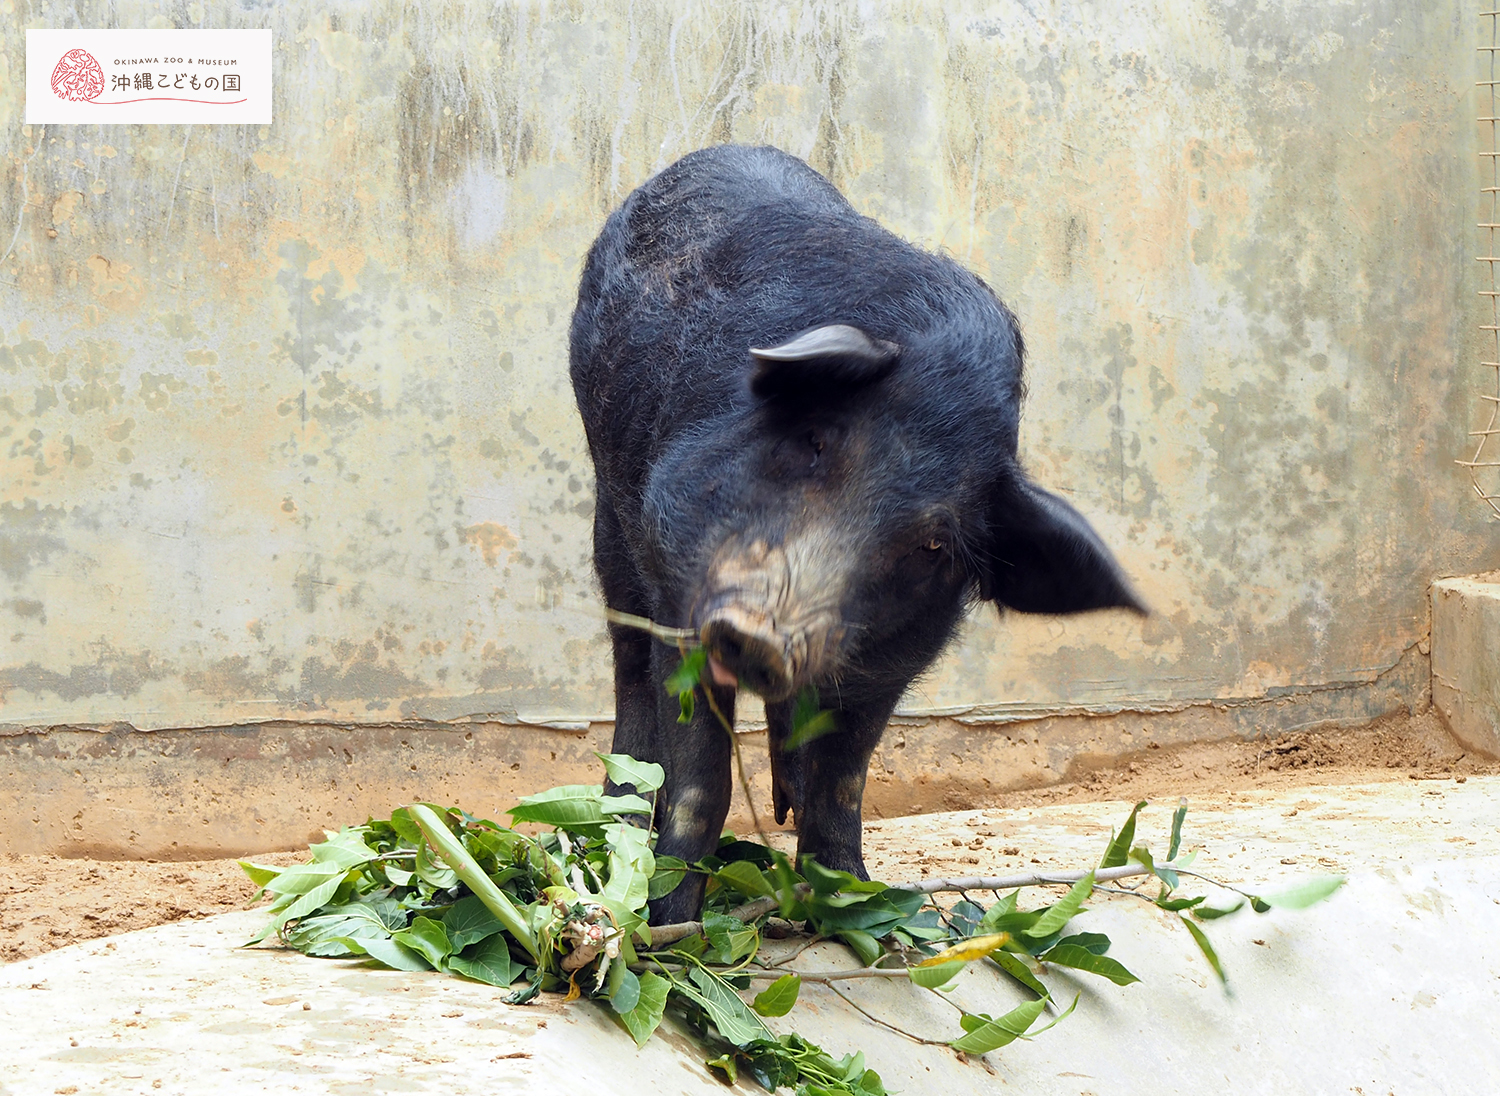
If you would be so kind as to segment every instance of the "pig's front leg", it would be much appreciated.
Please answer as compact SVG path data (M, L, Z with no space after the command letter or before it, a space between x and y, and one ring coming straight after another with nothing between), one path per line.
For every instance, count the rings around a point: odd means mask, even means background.
M677 697L666 694L665 681L680 660L676 652L656 643L653 658L658 717L657 734L663 748L658 759L666 769L665 797L659 795L656 822L658 829L657 856L678 856L690 865L716 849L730 805L732 782L732 745L729 731L722 725L703 694L710 687L719 710L733 727L735 689L706 684L696 691L694 716L688 724L677 723L681 707ZM669 924L698 919L707 877L691 871L674 891L651 902L651 924Z
M861 879L869 879L862 857L862 801L869 761L900 695L899 691L889 696L847 706L833 712L837 728L801 748L802 796L797 804L798 858L810 854L824 867L846 871Z
M794 704L793 699L777 702L767 702L765 706L768 734L774 815L778 825L785 823L789 812L800 822L802 814L803 750L787 752L784 745L790 736Z

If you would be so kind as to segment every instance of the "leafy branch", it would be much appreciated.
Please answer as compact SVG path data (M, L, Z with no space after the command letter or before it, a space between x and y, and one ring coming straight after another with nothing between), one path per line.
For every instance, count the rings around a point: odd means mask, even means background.
M510 827L433 804L414 804L326 836L305 864L282 869L241 862L245 871L271 899L268 924L249 943L271 938L312 956L373 961L401 970L435 970L509 989L508 1002L523 1003L546 991L600 1000L639 1045L646 1042L671 1010L712 1049L707 1066L733 1082L743 1072L769 1089L788 1085L811 1096L884 1096L884 1085L859 1052L836 1059L798 1034L776 1035L764 1020L790 1014L804 984L819 984L847 1000L838 985L861 979L900 979L941 995L975 962L997 969L1028 992L1028 1001L996 1016L959 1009L961 1034L940 1041L963 1053L983 1054L1043 1032L1072 1013L1078 997L1059 1012L1045 979L1055 967L1090 973L1123 987L1140 979L1108 954L1108 936L1068 930L1096 890L1120 892L1177 914L1220 981L1228 975L1200 925L1243 910L1300 909L1331 896L1343 877L1316 878L1271 895L1231 886L1244 900L1222 910L1180 892L1183 877L1225 886L1191 867L1195 854L1180 855L1185 804L1174 813L1168 854L1159 864L1135 837L1138 803L1093 869L922 880L896 885L864 880L726 833L714 853L695 864L655 854L651 800L665 779L661 766L620 755L599 755L611 782L640 794L608 796L601 785L567 785L525 797L509 811ZM789 970L765 955L763 934L771 926L846 945L861 962L852 970ZM708 876L700 920L650 928L646 903L675 889L689 870ZM705 667L701 649L687 654L679 691L686 716ZM1020 908L1023 890L1066 885L1067 893L1033 909ZM1110 885L1130 878L1155 879L1159 893ZM968 895L993 891L998 900L986 908ZM931 896L956 892L961 899L939 906ZM544 828L536 835L513 828L524 823ZM920 1043L939 1041L900 1031ZM802 723L819 719L814 705Z

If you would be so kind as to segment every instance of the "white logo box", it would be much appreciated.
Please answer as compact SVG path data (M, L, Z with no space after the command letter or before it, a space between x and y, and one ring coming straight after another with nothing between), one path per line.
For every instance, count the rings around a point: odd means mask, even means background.
M272 30L180 30L44 29L26 31L26 124L269 124L272 120L271 73Z

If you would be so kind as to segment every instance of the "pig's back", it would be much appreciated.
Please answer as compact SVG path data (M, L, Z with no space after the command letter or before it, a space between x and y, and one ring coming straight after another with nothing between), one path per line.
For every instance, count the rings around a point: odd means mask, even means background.
M1014 330L1009 315L978 279L947 258L922 251L857 213L829 182L801 161L775 149L726 145L693 152L644 183L610 216L588 256L572 323L570 357L572 380L599 477L621 486L640 483L647 467L678 432L743 410L748 400L749 346L773 346L800 331L825 323L853 323L875 337L902 343L911 332L943 328L960 312L992 329L1008 347ZM1019 377L1019 354L1009 356Z

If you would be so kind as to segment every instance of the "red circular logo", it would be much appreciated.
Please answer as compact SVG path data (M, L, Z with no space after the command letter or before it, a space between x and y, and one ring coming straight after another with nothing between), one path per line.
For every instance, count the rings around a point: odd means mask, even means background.
M73 49L64 54L54 69L51 78L51 87L58 97L71 101L90 101L104 91L105 81L103 71L95 58L84 49Z

